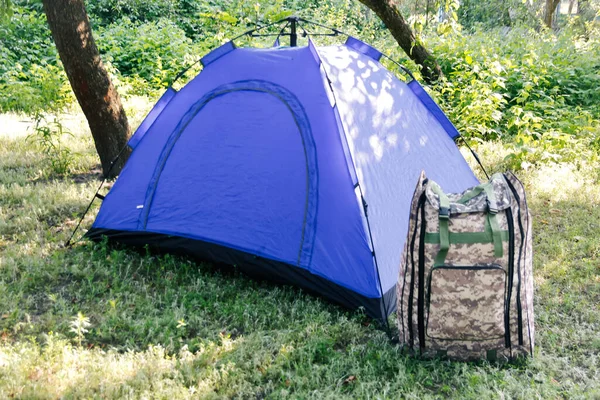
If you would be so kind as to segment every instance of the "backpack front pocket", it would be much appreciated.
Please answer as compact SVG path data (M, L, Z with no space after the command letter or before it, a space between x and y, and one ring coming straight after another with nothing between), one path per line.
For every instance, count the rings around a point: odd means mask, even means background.
M473 340L477 341L501 338L505 335L505 323L504 319L505 303L506 271L497 264L480 266L452 266L444 265L432 268L428 280L428 287L427 306L428 310L426 332L429 338L443 340Z

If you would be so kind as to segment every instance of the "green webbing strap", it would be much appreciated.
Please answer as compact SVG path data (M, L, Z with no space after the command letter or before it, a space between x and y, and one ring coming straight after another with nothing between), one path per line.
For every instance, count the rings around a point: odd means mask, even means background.
M470 200L477 196L482 192L484 191L484 190L483 186L488 184L483 184L485 185L481 185L474 187L470 190L465 193L456 203L465 204Z
M449 244L468 244L489 243L493 243L493 236L490 228L489 227L489 222L486 222L486 231L482 232L449 232ZM427 244L440 244L440 237L439 232L425 232L424 241ZM501 241L506 242L509 238L508 231L501 229L500 234Z
M442 218L440 214L439 223L440 235L439 233L440 241L440 249L435 258L434 262L434 266L439 266L444 265L445 261L449 248L449 243L448 218Z
M432 182L431 187L433 191L439 198L439 233L426 233L424 239L426 243L440 243L440 249L434 260L434 266L440 266L445 264L445 260L449 249L450 243L457 244L490 243L494 243L494 256L500 259L503 255L503 241L508 241L508 232L500 229L496 215L498 211L494 189L491 182L477 186L465 194L458 202L465 203L481 193L485 192L488 204L488 210L484 232L449 232L450 203L447 196L438 185Z
M493 241L494 247L494 256L497 258L501 258L503 255L503 250L501 230L500 230L496 216L496 214L488 213L488 218L489 224L492 234Z
M437 194L440 202L439 209L439 237L440 249L434 261L434 266L439 266L444 264L449 248L450 241L449 240L449 227L448 229L450 210L450 204L447 196L437 184L433 183L431 186L435 194Z
M487 197L488 206L489 210L490 213L495 215L498 211L498 208L495 193L493 186L490 181L490 183L483 185L482 185Z
M476 186L471 189L464 194L456 203L465 204L469 201L483 192L485 192L489 203L496 207L496 203L495 194L492 182L490 182Z
M449 215L449 209L450 205L449 200L447 196L442 190L439 185L434 182L431 182L430 185L432 189L433 192L438 196L440 204L439 205L439 209L440 215L445 215L447 218Z
M501 236L498 221L496 216L498 209L495 193L493 186L491 182L487 183L489 184L484 185L484 190L486 194L488 203L488 218L490 227L492 232L494 247L494 253L495 257L500 258L503 256L503 249Z

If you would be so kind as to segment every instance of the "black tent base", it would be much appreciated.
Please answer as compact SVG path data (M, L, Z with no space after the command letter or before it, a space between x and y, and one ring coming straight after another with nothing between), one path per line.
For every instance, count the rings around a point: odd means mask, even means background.
M112 241L136 247L144 247L148 246L151 250L188 255L200 260L223 264L232 265L247 275L256 279L266 280L281 284L288 284L300 287L311 293L325 298L352 310L362 307L367 315L382 322L396 309L396 297L395 286L387 291L382 298L368 298L319 276L315 275L304 269L281 262L272 260L216 244L183 237L150 232L136 232L115 230L99 228L93 228L84 235L93 241L101 241L104 236Z

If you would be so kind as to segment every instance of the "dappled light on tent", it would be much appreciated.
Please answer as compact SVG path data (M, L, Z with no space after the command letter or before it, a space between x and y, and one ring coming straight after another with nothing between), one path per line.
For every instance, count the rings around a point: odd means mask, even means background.
M477 182L448 133L407 84L400 81L377 61L346 46L330 46L319 49L333 86L349 148L363 194L369 206L369 217L382 281L393 283L397 275L397 267L400 261L400 252L397 244L404 242L407 226L406 222L408 208L414 187L422 170L450 191L460 191Z

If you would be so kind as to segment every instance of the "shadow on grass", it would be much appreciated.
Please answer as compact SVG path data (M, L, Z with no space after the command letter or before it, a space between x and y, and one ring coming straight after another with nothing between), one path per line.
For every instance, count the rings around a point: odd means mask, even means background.
M89 170L85 172L72 173L61 175L56 174L52 173L47 176L40 176L32 178L28 180L30 183L37 184L45 184L55 182L68 182L76 184L84 184L92 182L100 182L103 178L102 170L100 164L94 166Z

